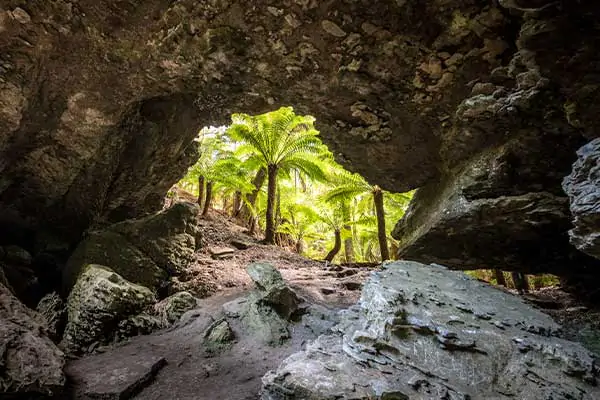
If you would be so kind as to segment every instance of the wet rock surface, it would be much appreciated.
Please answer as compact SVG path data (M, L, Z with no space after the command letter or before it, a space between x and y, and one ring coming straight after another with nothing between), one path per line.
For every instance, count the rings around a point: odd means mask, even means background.
M600 144L600 139L596 139L577 150L577 160L574 164L572 173L564 179L563 184L564 191L569 195L571 212L574 218L574 229L569 231L571 243L580 250L599 259L600 257Z
M404 261L387 264L381 272L374 273L365 285L358 305L342 312L341 321L333 330L337 333L320 336L303 351L287 358L278 369L267 374L263 379L262 400L284 399L387 398L459 399L510 399L569 398L596 399L600 394L597 384L598 371L592 354L580 345L553 336L560 328L550 317L530 307L517 297L495 289L462 274L442 268Z
M13 395L17 398L33 397L37 395L59 395L62 391L65 381L63 370L65 363L65 357L48 336L46 326L39 321L43 320L33 311L24 306L6 287L0 284L0 361L0 392L5 396Z
M103 230L91 233L89 237L81 242L68 261L63 271L63 290L68 293L75 282L82 268L88 264L108 265L117 273L126 279L157 291L167 285L169 277L181 273L192 259L197 246L196 239L199 235L196 225L199 211L197 205L189 203L178 203L172 207L159 213L139 219L125 221L110 226Z

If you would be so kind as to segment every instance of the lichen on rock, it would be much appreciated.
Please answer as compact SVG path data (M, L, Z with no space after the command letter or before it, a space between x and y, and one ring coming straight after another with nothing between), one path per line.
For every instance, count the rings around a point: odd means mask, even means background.
M85 266L67 300L67 307L68 319L61 345L67 353L75 353L87 350L90 345L110 341L114 330L121 321L138 314L157 300L151 290L145 287L131 283L107 267L90 264Z

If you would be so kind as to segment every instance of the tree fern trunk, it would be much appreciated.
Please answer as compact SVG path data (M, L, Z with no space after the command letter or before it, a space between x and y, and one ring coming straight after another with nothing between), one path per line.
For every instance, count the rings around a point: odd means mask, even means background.
M206 194L204 206L202 214L203 217L207 216L210 206L211 208L212 198L212 194L213 182L209 180L206 184Z
M276 196L277 181L277 177L278 169L276 165L268 165L268 186L267 197L266 220L265 239L265 243L270 244L274 244L275 236L274 212Z
M334 246L329 253L325 256L325 261L332 262L335 257L339 252L341 248L341 234L340 230L335 230L335 241Z
M344 241L345 261L348 263L352 263L355 261L354 252L354 247L352 235L351 236L345 239ZM351 226L348 225L343 228L351 232Z
M502 270L498 269L494 269L494 274L498 285L505 287L507 287L507 283L503 273Z
M380 250L381 257L383 261L389 260L389 250L387 244L387 237L385 223L385 216L383 198L383 193L381 189L376 185L373 190L373 197L376 210L377 223L378 233L378 238Z
M198 197L197 202L200 208L201 206L202 208L204 197L205 178L201 174L198 178L198 186L199 184L198 193Z
M240 191L236 191L234 196L233 207L232 216L235 217L239 216L241 210L242 198L242 194Z
M253 180L254 191L248 195L247 200L249 204L253 207L256 203L257 198L266 178L267 173L265 168L260 168L257 172ZM252 213L248 206L249 205L244 204L240 213L241 219L248 222L248 227L251 228L252 220L253 218Z

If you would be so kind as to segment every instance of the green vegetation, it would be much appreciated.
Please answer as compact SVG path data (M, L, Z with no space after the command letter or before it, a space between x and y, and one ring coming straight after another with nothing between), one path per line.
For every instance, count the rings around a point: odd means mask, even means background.
M401 218L411 198L411 194L393 194L369 183L359 175L348 172L333 160L333 156L319 138L313 117L296 115L291 107L283 107L276 111L256 116L234 113L230 127L202 129L197 140L201 156L178 185L197 196L198 202L203 208L203 215L207 216L209 209L218 207L240 223L246 225L250 233L263 233L265 243L276 244L289 248L308 257L330 261L361 262L374 262L389 259L396 244L385 229Z

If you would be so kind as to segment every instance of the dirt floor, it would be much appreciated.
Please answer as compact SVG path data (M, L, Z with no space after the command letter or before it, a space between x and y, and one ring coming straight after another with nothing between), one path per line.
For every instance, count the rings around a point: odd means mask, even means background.
M262 376L270 369L276 369L283 359L298 351L324 331L335 324L337 311L353 304L358 300L362 283L375 268L369 265L338 266L308 259L279 247L260 244L257 239L244 234L244 229L215 211L210 217L199 222L203 235L203 245L196 254L196 260L176 285L177 290L187 290L202 298L197 310L186 316L178 324L166 331L147 336L140 336L116 347L101 348L98 353L73 362L68 369L75 378L91 382L94 390L104 391L122 384L108 384L117 378L114 371L121 371L120 375L131 376L132 382L144 375L152 364L163 357L166 361L153 383L138 393L134 399L147 400L219 400L235 400L258 399ZM235 319L228 319L236 338L231 347L216 353L207 349L202 340L209 325L223 316L222 304L243 296L254 287L244 269L253 261L266 261L278 268L289 285L312 306L313 313L291 327L291 338L281 346L271 347L244 333L243 328ZM114 398L130 398L119 395Z

